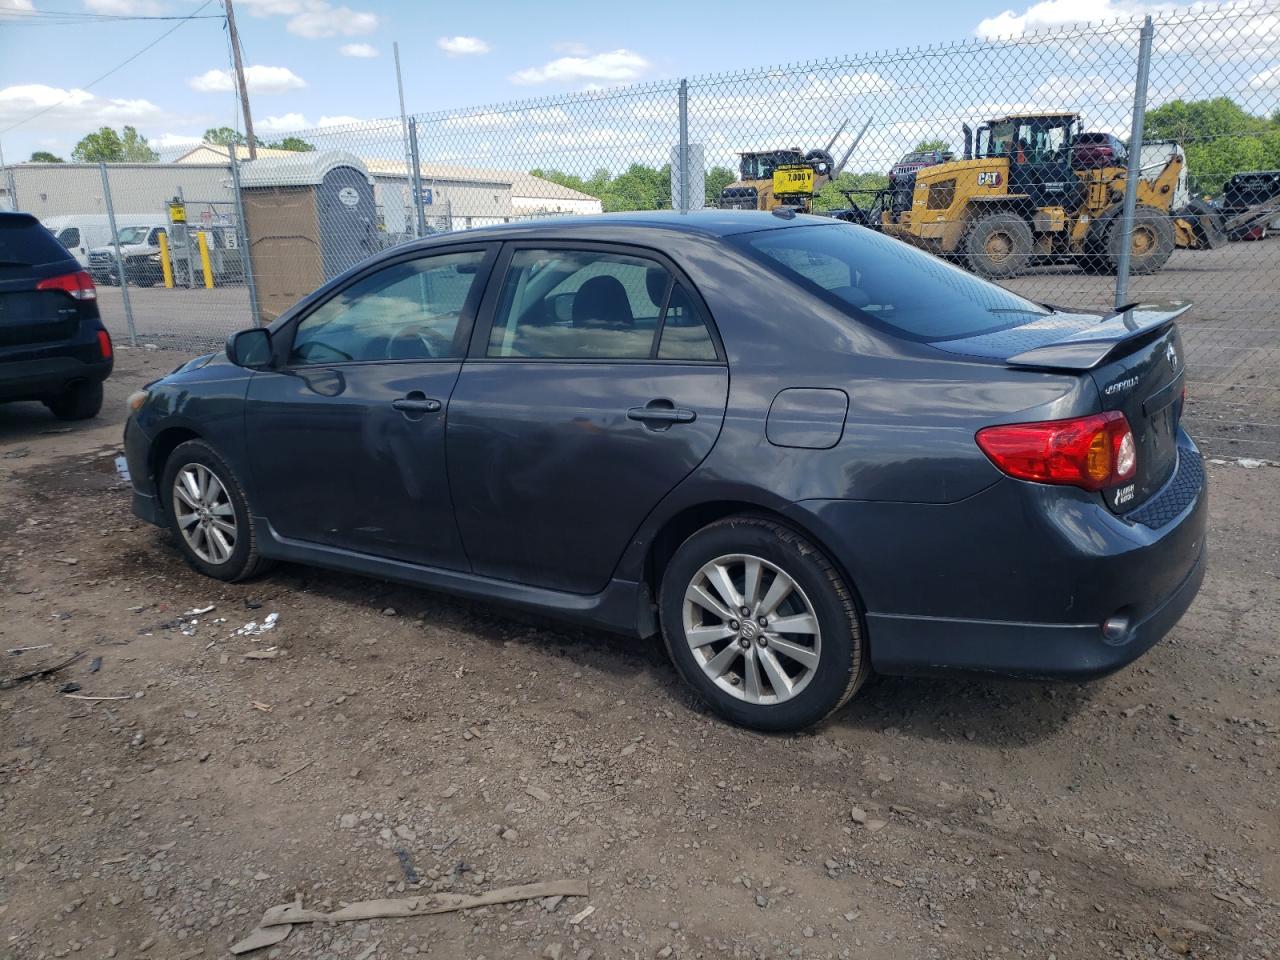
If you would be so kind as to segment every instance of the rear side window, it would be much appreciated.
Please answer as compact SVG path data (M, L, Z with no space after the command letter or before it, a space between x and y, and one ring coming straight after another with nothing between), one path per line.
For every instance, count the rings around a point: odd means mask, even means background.
M33 216L21 215L0 215L0 267L17 268L69 260L68 251Z
M1007 329L1048 313L1047 309L900 241L852 225L836 224L775 229L741 236L734 240L785 278L833 303L851 316L909 339L930 342L964 338Z
M551 250L522 249L513 253L490 336L487 356L498 358L613 360L625 359L716 360L716 351L703 317L687 292L663 265L643 257L596 251L559 249Z

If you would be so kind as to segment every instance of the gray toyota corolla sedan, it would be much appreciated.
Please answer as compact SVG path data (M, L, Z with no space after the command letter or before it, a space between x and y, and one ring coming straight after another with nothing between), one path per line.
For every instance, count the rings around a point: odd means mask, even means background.
M678 671L724 717L754 728L785 731L817 722L847 701L871 670L895 674L961 671L1082 679L1120 668L1156 643L1188 608L1204 576L1206 493L1200 453L1179 424L1184 398L1184 353L1174 321L1187 303L1140 304L1106 316L1033 303L908 246L858 226L810 216L705 212L573 217L445 235L389 250L326 284L269 325L233 335L225 354L197 358L133 396L125 440L138 516L170 529L192 566L217 579L242 580L276 559L314 564L511 604L639 638L661 632Z

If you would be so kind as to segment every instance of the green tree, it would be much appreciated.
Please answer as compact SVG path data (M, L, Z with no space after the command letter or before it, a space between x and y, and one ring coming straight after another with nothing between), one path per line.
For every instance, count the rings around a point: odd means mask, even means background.
M864 209L870 206L874 199L872 192L888 187L888 176L878 173L853 173L845 171L833 181L826 183L814 196L812 207L815 211L825 211L850 208L850 199L845 195L846 191L853 195L853 200Z
M1220 192L1225 181L1238 172L1261 169L1273 169L1280 166L1280 112L1267 118L1251 114L1230 98L1220 97L1197 101L1174 100L1146 113L1143 137L1148 140L1174 140L1181 143L1186 154L1188 171L1194 193L1214 195Z
M41 163L64 163L63 158L59 157L48 151L36 151L31 154L30 162Z
M77 162L154 162L159 159L158 155L150 146L146 137L140 135L133 126L125 126L119 134L112 128L104 126L97 131L87 135L78 142L72 153L72 159Z
M298 152L313 152L315 149L315 145L297 136L287 136L279 140L267 144L268 148L275 149Z
M222 146L239 145L245 144L246 140L245 136L232 128L224 126L216 128L210 128L205 131L202 138L203 142Z
M950 142L937 138L920 141L914 148L914 152L946 152L950 150Z
M737 174L728 168L717 165L708 170L705 175L705 203L710 206L717 206L721 195L724 188L737 179Z

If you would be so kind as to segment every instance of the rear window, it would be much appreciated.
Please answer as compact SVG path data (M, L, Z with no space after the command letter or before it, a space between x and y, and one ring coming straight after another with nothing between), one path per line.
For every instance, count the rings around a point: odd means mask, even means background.
M740 236L734 240L787 279L814 293L858 319L913 340L933 342L972 337L1013 327L1048 313L1047 309L915 248L862 227L837 223L769 230Z
M70 254L35 218L28 215L11 215L0 215L0 267L23 267L67 260Z

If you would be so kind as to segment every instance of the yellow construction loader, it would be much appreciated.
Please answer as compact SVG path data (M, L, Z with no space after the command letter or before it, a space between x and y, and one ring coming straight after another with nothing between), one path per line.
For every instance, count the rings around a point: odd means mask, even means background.
M964 157L924 165L908 164L896 170L868 216L869 225L938 254L956 258L974 272L989 278L1011 277L1035 263L1073 263L1092 272L1113 272L1123 244L1120 220L1128 170L1123 157L1082 149L1080 117L1072 112L1005 116L981 124L975 136L966 124ZM1173 210L1175 191L1185 158L1177 150L1154 169L1139 171L1131 241L1131 273L1146 274L1158 271L1176 248L1205 249L1227 242L1220 214L1199 200L1179 210Z
M869 125L869 119L837 164L830 152L848 124L847 118L825 147L804 152L799 147L739 153L739 179L722 189L719 208L768 211L783 206L795 208L797 212L810 212L813 195L827 183L838 177Z

